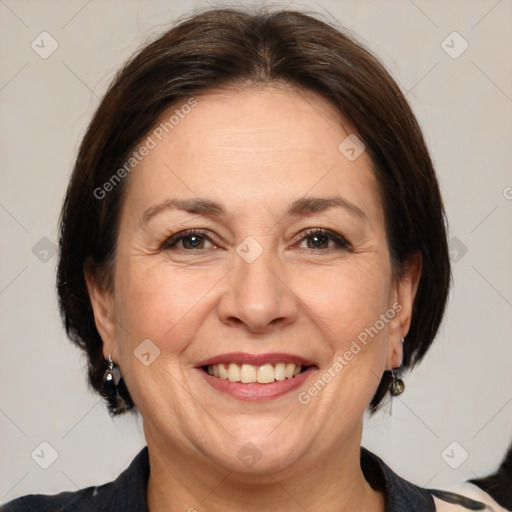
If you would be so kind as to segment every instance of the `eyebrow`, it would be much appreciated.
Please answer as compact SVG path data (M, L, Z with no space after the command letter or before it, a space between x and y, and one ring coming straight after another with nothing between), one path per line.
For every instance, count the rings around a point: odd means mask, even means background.
M146 224L152 218L166 210L173 209L181 210L193 214L208 216L220 217L224 214L224 210L220 204L210 200L198 198L196 199L187 199L183 200L169 199L161 203L152 206L145 210L141 218L141 224Z
M324 211L336 207L340 207L357 216L367 219L366 213L356 205L339 195L327 198L321 198L311 197L298 199L291 204L287 213L293 216L306 215Z
M225 212L224 208L218 203L211 200L199 198L183 200L169 199L161 203L151 206L143 212L141 219L142 226L147 223L154 217L166 210L181 210L193 214L206 216L221 217ZM355 204L340 196L335 196L328 198L319 198L313 197L305 198L301 198L291 203L286 214L292 216L303 216L324 211L336 207L340 207L357 216L366 219L366 214Z

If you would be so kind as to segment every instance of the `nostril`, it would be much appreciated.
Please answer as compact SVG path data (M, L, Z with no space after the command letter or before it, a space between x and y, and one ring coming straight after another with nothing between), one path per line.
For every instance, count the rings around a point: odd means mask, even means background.
M239 318L233 316L229 316L231 317L226 318L226 322L230 325L233 326L237 326L243 323Z

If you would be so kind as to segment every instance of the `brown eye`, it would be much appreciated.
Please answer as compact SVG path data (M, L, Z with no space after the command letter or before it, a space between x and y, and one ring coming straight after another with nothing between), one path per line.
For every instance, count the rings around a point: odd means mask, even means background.
M336 250L347 250L351 252L352 248L349 242L340 234L323 229L312 229L305 232L299 243L299 248L311 249L319 251Z
M202 237L198 235L190 235L181 238L182 245L184 249L203 249L205 240L204 237Z
M190 230L186 230L175 234L166 239L161 246L161 250L202 250L212 248L216 248L216 246L207 235L200 231Z
M325 249L329 247L329 241L330 241L328 237L324 235L312 235L307 237L307 247L313 249Z

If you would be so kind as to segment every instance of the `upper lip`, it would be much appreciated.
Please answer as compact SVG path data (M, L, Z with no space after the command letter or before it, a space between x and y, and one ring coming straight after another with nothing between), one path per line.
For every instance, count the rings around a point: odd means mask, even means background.
M222 354L200 361L197 365L197 367L207 366L226 363L247 364L255 366L260 366L268 363L272 364L283 363L291 363L304 366L312 366L314 363L300 356L286 353L274 353L254 354L239 352Z

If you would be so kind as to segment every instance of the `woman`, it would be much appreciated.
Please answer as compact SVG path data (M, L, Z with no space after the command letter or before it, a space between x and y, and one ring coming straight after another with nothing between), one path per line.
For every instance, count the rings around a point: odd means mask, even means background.
M360 446L364 411L376 411L388 393L398 395L405 388L398 371L416 366L428 351L441 321L449 289L450 273L443 207L433 166L416 120L396 84L373 56L335 28L304 14L288 11L252 14L234 10L211 10L185 20L142 50L119 73L103 99L84 137L62 211L58 287L61 310L69 337L88 355L90 383L106 400L113 415L136 409L142 415L147 446L114 483L55 496L28 496L7 504L4 510L242 511L321 510L410 511L451 510L451 504L397 476L381 459ZM469 508L486 506L467 499Z

